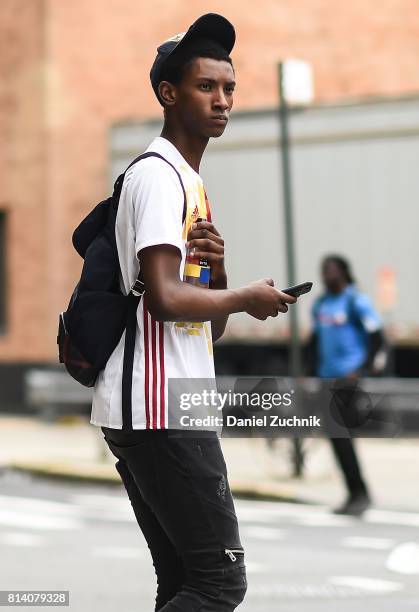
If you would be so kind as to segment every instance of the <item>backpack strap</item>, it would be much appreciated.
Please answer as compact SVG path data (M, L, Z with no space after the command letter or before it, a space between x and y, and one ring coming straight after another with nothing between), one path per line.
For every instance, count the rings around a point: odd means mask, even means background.
M187 198L183 182L179 172L171 162L170 162L163 156L156 152L150 151L144 153L133 160L126 169L124 173L119 176L115 183L113 196L115 201L119 204L119 200L124 179L127 171L135 164L139 161L148 157L157 157L161 159L171 166L177 175L183 192L184 200L182 219L182 226L186 218L187 204ZM145 287L141 271L140 271L137 278L131 287L130 293L136 296L140 296L145 292Z
M127 171L136 163L142 159L149 157L157 157L161 159L171 166L177 175L181 186L184 198L184 202L182 218L182 222L183 224L186 218L187 202L186 194L183 182L180 174L173 164L170 162L163 156L156 152L150 151L144 153L133 160L126 169L117 179L114 185L113 197L118 204L120 196L124 179Z
M132 383L134 360L137 319L137 308L140 300L131 292L127 297L128 302L127 309L127 316L125 334L123 364L121 387L122 430L126 431L133 431L132 420Z
M357 327L365 331L364 326L358 312L356 308L356 298L357 296L355 292L351 292L348 297L347 305L347 309L348 319Z

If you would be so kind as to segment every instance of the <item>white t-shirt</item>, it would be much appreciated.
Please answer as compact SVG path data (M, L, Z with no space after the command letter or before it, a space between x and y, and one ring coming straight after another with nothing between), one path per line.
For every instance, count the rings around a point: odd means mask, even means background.
M116 222L116 239L121 271L121 288L126 295L139 274L138 252L145 247L162 244L174 245L181 253L180 279L206 288L209 283L209 269L205 261L197 261L187 255L185 244L190 225L199 218L211 220L210 208L201 178L186 161L174 145L164 137L155 137L146 151L158 152L176 167L182 178L187 198L186 220L182 225L184 197L179 179L172 167L163 160L153 157L140 160L127 171L122 187ZM132 384L132 429L159 429L168 427L168 378L200 378L211 379L215 377L210 322L156 322L146 309L147 299L145 292L145 299L141 299L137 311L137 327ZM92 409L90 422L94 425L122 429L122 375L125 333L99 375L94 388Z

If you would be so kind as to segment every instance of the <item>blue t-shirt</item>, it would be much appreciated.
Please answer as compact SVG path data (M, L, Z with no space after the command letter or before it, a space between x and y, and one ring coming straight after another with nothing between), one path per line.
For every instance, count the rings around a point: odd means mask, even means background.
M312 308L314 330L317 336L317 376L324 378L329 378L341 377L349 374L361 366L366 360L368 352L368 334L376 331L382 326L380 318L368 296L359 293L351 283L339 294L326 293L315 301Z

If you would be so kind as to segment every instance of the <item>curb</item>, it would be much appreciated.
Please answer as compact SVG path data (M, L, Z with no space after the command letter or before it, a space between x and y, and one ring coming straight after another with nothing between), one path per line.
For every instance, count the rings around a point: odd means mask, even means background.
M69 462L29 462L19 461L0 466L1 471L13 471L56 480L67 481L89 484L122 485L120 477L114 466L109 464L93 466L76 464ZM239 481L229 480L231 491L236 498L266 501L272 501L303 504L308 503L296 497L290 488L276 483L263 482Z
M79 463L75 466L72 462L46 462L29 462L22 461L18 462L12 462L1 467L2 471L11 471L30 474L53 479L73 481L82 483L118 485L122 484L119 475L113 466L108 465L92 467L88 465L82 467Z

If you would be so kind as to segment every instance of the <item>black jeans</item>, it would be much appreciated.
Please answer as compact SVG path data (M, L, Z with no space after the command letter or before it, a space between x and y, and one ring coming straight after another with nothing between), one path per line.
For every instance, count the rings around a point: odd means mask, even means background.
M335 458L342 472L348 492L351 497L355 497L359 495L368 495L368 490L362 472L360 464L358 459L354 442L351 438L331 438L330 440Z
M115 465L126 489L137 520L149 547L157 577L157 591L155 611L166 612L229 612L234 610L244 598L247 586L244 558L233 501L228 482L226 466L216 432L206 431L202 432L167 430L135 430L130 432L102 427L105 439L110 449L118 460Z
M349 495L353 497L360 495L368 495L368 491L357 455L354 441L351 436L351 431L360 435L365 417L361 411L362 397L368 395L359 388L359 380L342 378L336 380L334 385L330 387L332 394L329 409L333 414L337 424L345 427L349 436L336 438L330 435L330 440L336 461L342 472Z

